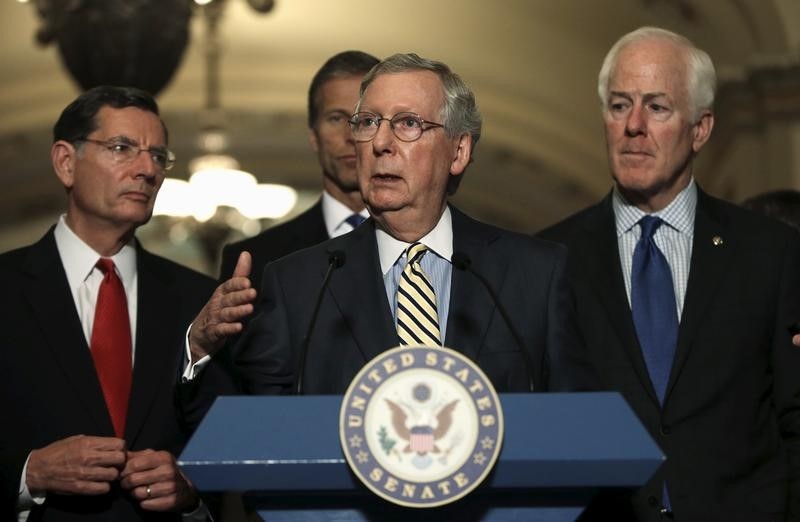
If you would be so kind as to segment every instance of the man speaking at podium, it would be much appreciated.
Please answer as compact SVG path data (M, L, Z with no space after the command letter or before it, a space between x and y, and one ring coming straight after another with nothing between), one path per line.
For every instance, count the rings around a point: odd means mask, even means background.
M361 367L380 352L400 344L444 345L459 350L479 364L499 392L567 390L592 382L583 361L583 342L576 338L570 292L564 276L566 251L555 244L506 231L475 221L447 203L469 164L482 125L473 93L445 64L410 54L397 54L376 65L364 78L356 111L350 122L355 138L360 190L371 216L367 226L267 265L259 291L260 313L250 321L233 351L241 392L253 394L301 393L312 394L341 394ZM243 252L232 278L220 286L194 322L189 335L191 363L185 372L183 389L192 399L187 415L202 415L215 394L212 386L203 383L202 363L224 344L225 337L241 330L239 320L251 311L256 292L248 284L249 256Z

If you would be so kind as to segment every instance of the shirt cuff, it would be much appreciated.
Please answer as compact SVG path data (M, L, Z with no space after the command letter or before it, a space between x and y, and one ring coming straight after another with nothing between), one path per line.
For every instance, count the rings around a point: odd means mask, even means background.
M28 464L31 454L29 453L22 470L18 492L16 508L16 512L28 511L35 505L39 505L43 504L46 498L46 494L32 494L26 483L27 469Z
M206 355L193 364L191 362L192 358L189 340L189 333L193 324L192 322L187 329L185 336L185 355L184 360L185 366L182 375L182 382L188 382L196 378L202 370L208 363L211 359L211 355Z

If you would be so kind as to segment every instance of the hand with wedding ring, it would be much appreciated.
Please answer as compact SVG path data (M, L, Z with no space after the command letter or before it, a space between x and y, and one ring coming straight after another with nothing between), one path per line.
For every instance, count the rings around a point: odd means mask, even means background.
M141 451L129 451L127 461L120 475L122 487L130 491L132 496L137 500L142 509L152 511L179 511L188 512L196 508L199 502L199 497L190 482L182 473L178 467L174 456L166 451L145 450Z

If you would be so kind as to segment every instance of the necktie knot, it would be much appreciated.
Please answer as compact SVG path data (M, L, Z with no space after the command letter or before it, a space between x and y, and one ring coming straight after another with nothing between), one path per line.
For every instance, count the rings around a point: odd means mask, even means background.
M95 266L101 271L104 275L114 271L115 266L113 260L109 258L101 258L97 262Z
M650 215L646 215L639 220L639 224L641 232L641 238L648 239L652 239L654 235L658 229L664 222L660 217Z
M359 213L354 213L345 219L346 222L354 228L356 228L367 219Z
M428 249L426 245L417 242L409 246L406 251L407 263L414 264L412 263L417 263L421 260L422 256L426 253Z

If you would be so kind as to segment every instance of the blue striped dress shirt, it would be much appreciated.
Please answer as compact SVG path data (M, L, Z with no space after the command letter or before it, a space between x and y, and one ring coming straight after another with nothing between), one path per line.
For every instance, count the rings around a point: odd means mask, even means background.
M693 231L697 202L697 188L693 178L689 183L667 207L653 214L665 222L656 232L654 236L655 243L665 256L670 267L675 292L678 317L681 317L688 279L692 252ZM631 274L633 253L641 232L637 223L646 213L629 203L615 187L612 197L612 204L615 217L619 252L629 306L631 301Z
M446 338L446 329L449 307L452 267L450 260L453 252L453 239L451 214L448 206L444 212L435 228L417 242L427 245L429 250L422 258L420 263L432 285L436 294L437 310L442 343ZM387 297L396 326L397 292L400 276L405 266L406 258L404 251L411 244L397 240L379 228L376 228L377 239L383 277Z

